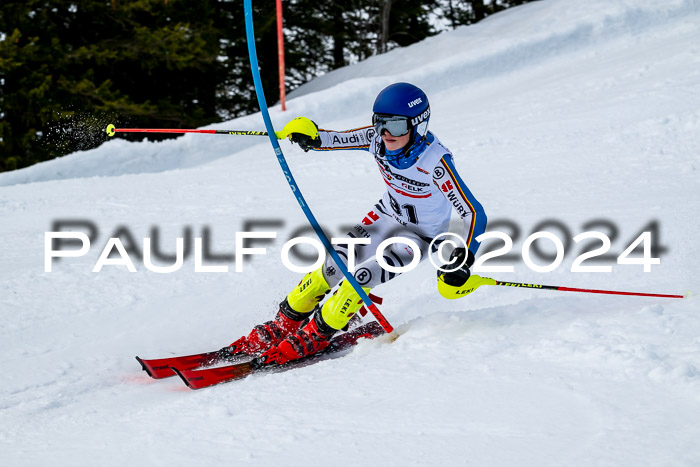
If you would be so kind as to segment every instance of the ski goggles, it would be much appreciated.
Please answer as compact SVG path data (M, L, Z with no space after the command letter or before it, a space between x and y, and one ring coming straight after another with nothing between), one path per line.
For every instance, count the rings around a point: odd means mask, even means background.
M385 129L391 136L398 137L404 136L410 132L410 125L409 118L404 116L397 116L378 114L374 114L372 119L375 130L380 137L382 133Z

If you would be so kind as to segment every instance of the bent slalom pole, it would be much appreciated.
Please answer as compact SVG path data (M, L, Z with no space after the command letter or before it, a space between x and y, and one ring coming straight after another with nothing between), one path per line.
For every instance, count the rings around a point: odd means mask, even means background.
M663 294L617 291L592 289L574 288L570 287L523 283L500 281L489 278L476 275L471 275L465 284L460 287L451 286L445 283L443 275L438 278L438 290L443 297L450 299L460 298L471 293L479 287L483 285L491 285L523 288L527 288L560 291L602 294L636 296L666 298L685 298L684 295Z
M293 177L277 140L273 135L278 135L282 132L275 132L271 121L262 86L256 52L252 16L252 0L244 0L245 22L246 33L251 69L259 105L272 146L282 170L293 193L315 232L345 278L362 300L365 307L369 310L388 334L393 333L393 328L355 279L348 271L346 266L332 246L328 238L321 228L307 204L300 190Z
M118 133L142 133L171 134L189 133L212 134L242 135L249 136L268 136L268 132L264 131L242 130L218 130L196 129L145 129L123 128L115 128L114 124L109 124L106 129L107 135L111 137ZM277 132L276 135L278 139L282 139L286 137L282 132Z

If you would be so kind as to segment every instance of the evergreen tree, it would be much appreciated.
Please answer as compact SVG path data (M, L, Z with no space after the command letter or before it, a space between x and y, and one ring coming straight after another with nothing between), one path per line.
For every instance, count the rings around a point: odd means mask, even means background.
M102 2L88 1L31 0L22 2L4 1L0 7L0 31L8 31L0 42L0 157L5 170L22 167L79 149L85 149L101 143L95 123L105 127L107 120L99 116L117 116L131 124L149 126L200 126L217 120L217 89L224 76L224 68L217 59L219 52L219 34L213 20L216 1L143 0L124 2L112 1L111 7ZM74 133L82 127L86 130L79 134Z
M441 17L448 21L450 27L453 28L463 25L468 25L480 21L488 16L511 7L521 5L535 0L436 0L438 5Z
M106 123L134 127L177 128L198 127L258 110L248 57L243 8L241 0L114 0L106 1L86 0L4 0L0 5L0 171L11 170L79 150L92 148L104 142ZM404 47L437 33L433 25L442 16L452 27L473 23L497 11L530 0L354 0L338 1L284 0L286 81L288 91L330 70L345 66L396 47ZM278 100L278 66L275 0L253 1L257 52L263 85L270 106ZM173 136L148 135L153 139ZM144 136L118 135L140 139Z

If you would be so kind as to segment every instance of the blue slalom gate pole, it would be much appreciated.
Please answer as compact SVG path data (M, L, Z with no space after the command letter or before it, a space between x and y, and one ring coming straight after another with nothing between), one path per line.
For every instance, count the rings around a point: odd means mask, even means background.
M246 35L251 68L257 97L269 138L282 170L292 191L308 220L322 243L346 279L361 298L365 306L374 316L387 333L391 333L393 328L350 273L317 221L307 204L290 170L277 139L269 114L268 108L265 99L261 81L257 57L253 24L252 0L244 0L245 22Z

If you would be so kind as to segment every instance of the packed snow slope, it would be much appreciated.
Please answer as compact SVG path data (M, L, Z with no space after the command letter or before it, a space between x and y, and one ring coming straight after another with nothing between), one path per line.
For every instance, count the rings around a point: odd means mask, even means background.
M692 294L686 299L639 298L485 286L463 299L448 301L437 295L434 269L428 262L374 291L385 298L382 310L401 335L394 341L365 342L343 357L288 372L256 377L192 393L178 380L151 381L140 369L133 355L151 358L218 349L272 316L278 304L302 276L283 267L279 251L307 225L265 137L191 135L159 143L112 140L94 149L0 176L0 370L0 455L3 465L317 465L375 465L700 466L700 302L697 296L700 252L700 0L544 0L500 13L474 26L461 28L323 76L294 92L285 113L271 109L277 128L296 115L308 116L325 128L346 129L369 124L373 98L386 84L409 81L426 90L432 107L431 130L454 152L459 172L488 212L490 228L508 233L515 243L506 262L486 261L486 265L513 266L513 272L482 272L501 280L644 292ZM385 187L370 156L362 152L306 153L284 141L282 147L308 203L330 235L341 236L372 207ZM177 238L208 238L206 266L228 267L228 272L196 272L192 250L178 271L164 274L149 271L142 260L143 239L152 238L159 251L173 255ZM51 273L44 270L45 233L68 221L84 223L62 228L92 233L91 249L83 257L53 260ZM552 232L568 246L562 263L551 272L535 272L520 256L526 236L535 231ZM642 265L616 264L616 259L643 230L650 231L660 262L645 273ZM592 230L604 232L612 241L604 261L583 261L583 266L611 266L611 272L571 272L577 256L602 246L600 241L573 242L573 236ZM266 248L267 254L254 256L236 273L236 231L275 231L277 239L251 245ZM129 249L136 272L112 264L92 272L109 238L118 236ZM263 129L259 113L211 127L226 129ZM503 242L491 241L481 248L497 249ZM549 239L535 245L551 252ZM535 264L552 262L532 254Z

